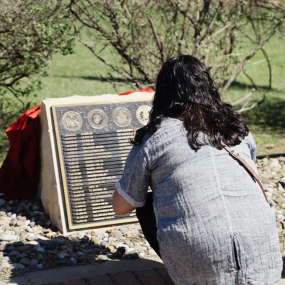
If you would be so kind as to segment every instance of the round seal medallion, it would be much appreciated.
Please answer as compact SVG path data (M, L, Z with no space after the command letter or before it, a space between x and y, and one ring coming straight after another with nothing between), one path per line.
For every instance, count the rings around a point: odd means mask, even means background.
M74 111L67 111L62 117L62 123L64 127L65 128L70 131L75 131L79 130L82 126L83 122L83 120L80 114Z
M89 125L93 128L96 129L102 129L107 125L108 119L108 118L105 112L99 109L93 109L95 110L91 110L88 114L88 117L87 117Z
M151 106L147 105L143 105L139 107L136 112L136 116L138 121L143 125L147 125L147 124L149 120L149 115L151 108Z
M127 108L123 107L117 107L113 112L113 120L116 125L120 127L124 127L128 126L131 122L132 121L132 117L131 113Z

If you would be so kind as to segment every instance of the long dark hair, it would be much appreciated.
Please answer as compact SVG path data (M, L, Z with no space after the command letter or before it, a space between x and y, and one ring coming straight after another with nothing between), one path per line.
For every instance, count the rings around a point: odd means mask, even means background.
M188 132L188 137L191 144L195 149L199 149L203 144L197 139L200 132L206 133L209 137L209 143L215 148L220 149L223 147L223 143L229 146L234 146L241 142L240 138L247 136L249 131L246 124L239 114L235 112L230 104L221 101L218 90L206 66L200 62L197 58L189 55L180 55L170 59L164 64L159 73L156 84L156 91L154 96L153 105L150 115L150 119L147 125L137 131L134 140L130 141L135 145L139 145L144 137L148 133L152 134L155 133L160 124L163 117L183 117L185 127Z

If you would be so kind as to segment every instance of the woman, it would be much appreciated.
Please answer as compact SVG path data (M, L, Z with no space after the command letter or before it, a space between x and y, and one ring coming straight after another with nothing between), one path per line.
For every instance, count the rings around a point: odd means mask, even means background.
M113 209L118 214L125 214L145 204L148 189L149 185L153 192L153 201L157 230L157 238L162 259L175 284L184 285L232 285L236 284L271 285L280 280L283 265L275 219L275 211L268 204L259 186L242 165L237 162L223 147L226 145L238 152L255 171L256 144L245 123L230 105L221 101L218 91L208 70L197 58L187 55L180 55L172 58L165 63L158 75L155 94L149 122L146 126L138 130L133 141L134 146L129 154L122 177L117 184L113 199Z

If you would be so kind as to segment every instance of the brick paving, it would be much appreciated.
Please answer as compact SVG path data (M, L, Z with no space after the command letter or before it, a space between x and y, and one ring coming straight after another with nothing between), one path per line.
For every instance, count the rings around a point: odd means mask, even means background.
M76 279L78 280L67 281L59 284L64 285L90 285L87 283L82 279Z
M166 269L164 268L162 269L158 269L156 270L158 273L162 278L165 282L166 285L174 285L174 284Z
M94 278L90 278L86 279L85 278L74 280L59 283L55 283L43 284L46 285L174 285L170 277L165 269L158 269L154 270L150 270L131 272L122 272L113 274L109 274L100 276L94 276Z
M140 272L136 272L136 274L138 278L141 282L142 284L147 285L164 285L166 284L162 278L154 271L142 271Z
M118 273L111 275L110 276L114 282L114 284L119 285L140 285L140 284L133 273L131 272L125 272L123 273Z
M114 285L114 282L110 279L108 275L105 275L101 276L97 276L93 278L90 278L86 279L86 281L88 285L99 285L97 284L104 285Z

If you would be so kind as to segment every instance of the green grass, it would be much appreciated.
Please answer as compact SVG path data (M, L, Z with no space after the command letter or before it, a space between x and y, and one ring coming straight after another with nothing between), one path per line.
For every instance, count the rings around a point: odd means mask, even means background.
M246 65L247 71L258 85L262 86L262 90L266 95L265 102L248 112L242 113L251 130L258 144L258 154L285 152L285 75L285 60L284 53L285 41L278 35L276 35L264 46L271 60L273 77L272 80L272 89L268 89L268 68L261 52L258 52L250 62ZM81 95L88 96L112 93L112 94L134 89L129 86L122 86L114 85L101 77L107 75L111 70L93 56L90 51L78 43L75 49L75 54L66 56L59 55L55 55L51 61L50 66L49 75L41 79L42 83L42 89L35 92L34 97L30 97L31 106L38 104L45 98L65 97L75 95ZM6 155L9 145L6 137L5 130L22 112L19 112L20 105L14 97L8 97L8 101L13 103L0 113L0 165ZM224 101L233 102L247 94L252 87L250 81L241 73L223 98ZM109 50L103 50L102 55L109 61L114 62L117 60ZM243 57L253 48L245 45L242 49ZM252 100L257 100L263 96L257 92L252 96ZM116 80L122 81L122 78L113 78ZM29 101L25 98L25 103Z
M265 94L265 100L263 103L251 110L242 114L255 138L258 146L258 154L278 153L285 152L285 82L284 78L285 72L285 59L284 54L285 46L285 42L280 35L276 35L264 46L269 56L272 68L272 87L270 90L269 86L268 73L269 75L268 67L261 51L256 54L246 66L246 73L250 74L256 85L261 86L261 92ZM249 79L244 74L240 74L232 85L223 99L227 101L233 102L247 94L253 87ZM262 99L262 94L257 91L252 95L252 101L258 100ZM243 57L251 51L253 47L243 47Z
M51 63L51 68L48 76L42 80L42 89L37 93L39 101L46 97L63 97L75 95L84 95L88 96L99 95L109 93L116 93L131 89L130 87L114 85L106 80L102 78L112 70L107 67L93 56L92 53L79 43L75 47L75 54L67 56L55 55ZM111 53L107 50L102 53L107 60L113 62L114 58ZM118 80L120 81L123 79L115 77L114 80Z

